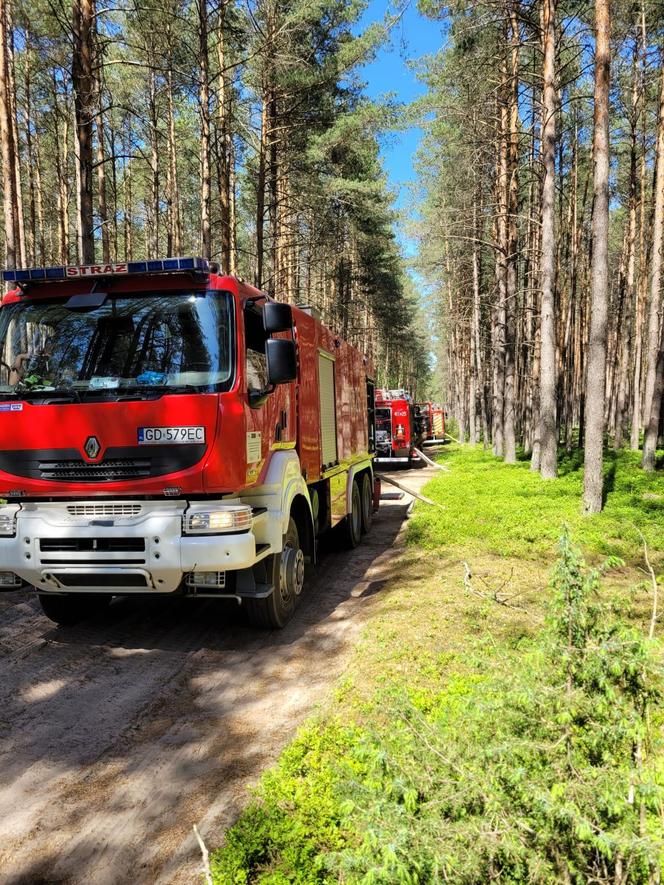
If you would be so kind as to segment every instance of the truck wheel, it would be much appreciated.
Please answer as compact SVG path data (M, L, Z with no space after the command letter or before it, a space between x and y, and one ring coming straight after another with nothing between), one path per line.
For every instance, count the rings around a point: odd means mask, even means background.
M370 530L373 520L373 491L371 477L369 472L365 472L362 481L361 501L362 511L362 532L366 533Z
M260 599L247 599L244 603L249 621L255 627L275 629L283 628L291 618L300 599L304 584L305 568L304 557L300 545L297 525L291 515L287 531L283 537L282 553L272 555L272 581L274 589L268 598Z
M356 548L360 542L362 530L362 506L360 489L357 482L354 479L351 494L351 511L346 517L344 521L345 535L346 546L350 549Z
M101 611L110 604L111 596L102 594L69 594L61 595L39 594L39 599L43 612L49 619L62 626L72 625Z

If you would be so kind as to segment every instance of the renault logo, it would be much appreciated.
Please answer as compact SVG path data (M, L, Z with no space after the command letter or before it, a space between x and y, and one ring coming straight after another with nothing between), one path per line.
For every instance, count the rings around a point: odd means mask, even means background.
M88 457L92 460L96 459L100 452L101 448L99 442L95 436L90 436L86 441L84 448L84 450Z

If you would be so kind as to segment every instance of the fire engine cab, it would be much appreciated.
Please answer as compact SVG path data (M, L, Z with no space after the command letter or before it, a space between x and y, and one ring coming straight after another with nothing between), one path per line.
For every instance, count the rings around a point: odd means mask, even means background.
M387 390L377 389L376 394L376 460L380 462L406 463L410 466L419 460L415 451L420 441L420 433L417 427L414 407L410 396L405 390Z
M71 623L106 605L114 594L173 594L235 598L245 606L251 621L260 626L281 627L290 619L303 591L307 566L316 562L316 538L338 525L352 548L370 528L375 500L373 468L373 369L364 357L318 321L310 310L281 303L197 257L154 261L5 271L4 279L16 285L0 306L0 496L8 502L0 508L0 586L5 590L34 586L46 614L58 623Z

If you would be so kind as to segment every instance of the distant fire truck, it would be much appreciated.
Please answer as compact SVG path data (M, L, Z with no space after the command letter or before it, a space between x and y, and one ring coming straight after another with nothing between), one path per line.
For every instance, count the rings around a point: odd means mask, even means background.
M416 419L415 410L410 396L405 390L387 390L377 389L376 394L376 458L378 462L406 463L410 466L419 460L415 450L421 443L422 435Z
M35 587L45 613L58 623L70 623L107 604L112 595L171 594L238 599L255 625L280 628L289 620L303 592L306 566L316 560L316 538L338 524L352 548L371 525L376 494L373 471L373 372L365 357L319 322L309 310L280 303L233 277L221 275L204 259L186 258L98 265L5 271L4 280L17 284L0 306L0 467L0 495L9 502L0 508L0 584L6 591L26 584Z
M419 419L422 430L424 443L433 443L445 440L445 412L442 406L428 402L415 404L416 415Z

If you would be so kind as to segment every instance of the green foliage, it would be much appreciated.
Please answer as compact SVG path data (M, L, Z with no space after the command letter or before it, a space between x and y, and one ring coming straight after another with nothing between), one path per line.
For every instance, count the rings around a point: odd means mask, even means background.
M657 881L664 864L661 818L664 784L657 716L662 678L653 650L638 632L621 621L600 594L600 570L588 570L565 531L551 582L554 593L548 623L537 639L516 649L495 647L492 658L480 644L452 674L441 661L437 686L429 687L388 684L376 692L363 726L332 722L309 725L264 779L256 799L229 833L214 861L215 883L277 885L343 882L382 885L453 882L457 885L477 885L491 881L506 883L621 882L634 885Z
M664 535L661 528L664 517L664 477L663 473L645 474L640 468L639 452L608 452L605 459L606 481L606 504L603 513L590 517L582 517L579 505L582 489L581 453L561 458L559 479L554 482L543 480L524 462L508 466L479 448L463 450L453 445L443 455L443 463L451 467L452 473L442 473L427 486L427 495L444 506L443 511L418 506L409 526L409 540L430 549L444 550L471 544L475 552L487 552L530 559L550 559L564 524L591 555L617 557L642 565L642 544L639 529L645 536L657 568L662 569L664 553Z

